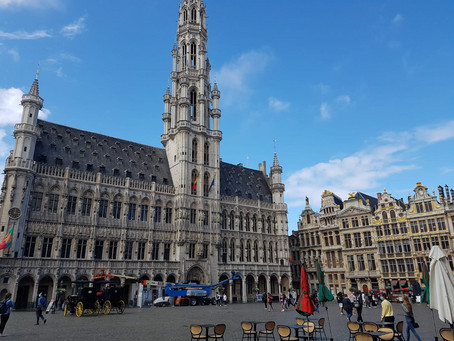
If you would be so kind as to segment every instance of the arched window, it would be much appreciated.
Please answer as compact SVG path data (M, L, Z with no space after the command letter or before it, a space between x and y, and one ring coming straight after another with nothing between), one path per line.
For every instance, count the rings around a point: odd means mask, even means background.
M197 195L197 190L198 172L195 170L192 171L191 182L191 194L193 195Z
M196 50L197 52L197 47L195 43L191 43L190 48L190 66L191 68L195 68L196 66L197 55Z
M257 217L254 213L252 220L252 228L253 232L257 232Z
M270 242L269 245L269 263L273 263L273 249L272 242Z
M197 12L195 6L193 9L192 7L191 14L191 22L196 22L197 18Z
M247 262L251 262L252 257L251 256L252 253L251 244L250 240L247 241L246 252L246 260Z
M257 241L254 241L254 262L258 262L258 246Z
M246 215L246 231L250 231L250 217L248 212Z
M396 215L394 210L391 210L390 212L390 216L391 222L396 222Z
M183 22L186 23L188 19L188 13L186 9L183 11Z
M388 217L386 212L383 212L382 215L383 219L383 223L388 223Z
M244 243L241 239L240 244L240 262L244 262Z
M223 229L227 229L227 212L224 210L221 214L221 228Z
M239 221L239 230L242 231L243 231L243 214L244 213L240 212Z
M191 112L191 119L192 121L196 121L197 119L197 94L195 89L192 89L190 93L190 102L191 108L190 106Z
M235 222L234 213L232 210L230 213L230 220L229 224L230 230L234 230Z
M307 216L307 224L310 224L311 220L311 218L309 214Z
M224 239L222 245L222 261L223 263L227 263L227 249L228 251L227 245L227 241L228 240Z
M265 221L265 217L266 216L262 215L261 220L262 229L262 233L265 233L266 232Z
M205 172L204 176L203 193L205 197L208 197L209 192L210 180L210 174L207 172Z
M268 234L271 234L271 230L272 230L271 226L272 226L271 222L271 218L272 217L268 216L267 221L267 230Z
M198 144L197 139L193 139L192 144L192 162L196 163L197 161L197 154Z
M235 242L233 238L230 242L230 249L229 260L232 262L236 261L235 260Z
M205 142L204 147L204 165L209 165L209 143L207 142Z
M182 49L182 63L183 69L185 69L187 64L187 45L185 44L183 44Z
M266 263L267 261L267 251L266 242L263 242L263 263Z

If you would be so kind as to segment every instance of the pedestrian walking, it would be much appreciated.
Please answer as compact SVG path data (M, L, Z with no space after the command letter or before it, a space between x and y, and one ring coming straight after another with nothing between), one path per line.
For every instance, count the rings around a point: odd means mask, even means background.
M382 312L381 315L381 321L384 322L384 327L390 328L394 330L394 321L395 319L393 309L391 304L387 299L387 294L382 292L380 296Z
M280 296L280 303L282 311L283 313L285 309L285 302L284 304L285 296L283 293Z
M46 304L47 302L45 297L43 293L41 292L39 295L38 302L37 300L36 315L36 325L39 325L39 321L40 317L42 319L44 324L47 322L42 313L46 308Z
M347 314L347 318L350 322L351 321L351 317L353 313L353 305L347 294L344 294L344 297L342 302L343 306L343 311Z
M338 292L337 295L337 300L339 308L340 315L343 315L343 294L340 292Z
M14 304L11 300L11 293L7 293L4 298L0 303L0 315L1 313L0 320L0 337L6 336L3 334L7 322L10 316L12 306L14 308Z
M228 301L226 293L224 293L223 297L223 301L224 305L227 305L227 301Z
M266 310L268 309L267 304L268 299L267 296L266 292L265 291L262 295L262 302L264 303L265 309Z
M268 299L268 311L270 311L274 310L272 305L273 299L273 295L270 293L269 292L267 297Z
M404 295L403 298L402 308L405 314L405 317L407 325L406 331L407 335L406 341L410 341L410 331L412 331L418 341L421 341L421 339L416 331L414 326L415 324L415 320L411 303L408 296Z
M216 305L219 306L221 305L221 297L219 293L217 293L216 296Z
M354 302L354 306L356 310L357 314L357 322L363 322L362 316L361 313L362 315L363 302L364 304L361 292L357 291L355 297Z

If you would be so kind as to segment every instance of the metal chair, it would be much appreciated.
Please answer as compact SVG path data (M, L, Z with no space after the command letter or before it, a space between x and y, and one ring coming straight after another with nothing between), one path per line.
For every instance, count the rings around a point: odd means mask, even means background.
M243 331L242 340L246 339L247 340L254 340L256 339L257 331L253 330L253 325L251 322L247 322L243 321L242 323L241 321L241 327Z
M275 322L273 321L269 321L265 323L265 330L261 330L259 333L259 340L262 336L263 335L265 339L271 339L275 340L274 333L275 326Z
M287 326L282 325L278 325L277 328L278 333L281 341L298 341L300 340L296 337L292 337L291 334L291 329Z
M347 328L349 329L349 340L354 340L355 334L359 332L360 330L360 324L356 322L351 322L350 320L347 324Z
M441 328L439 331L440 335L444 341L454 341L453 333L453 329L447 328Z
M386 328L386 327L384 328L379 328L378 331L383 332L387 333L386 334L380 335L378 338L381 340L388 341L392 341L394 338L394 330L390 328Z
M305 325L303 324L307 321L306 320L302 318L298 318L297 316L296 320L296 324L299 325Z
M373 341L373 336L370 335L366 333L360 332L359 332L355 334L355 341Z
M399 321L396 325L396 329L394 334L394 338L395 338L400 341L405 341L405 339L403 335L403 326L404 322L403 321Z
M315 323L314 323L310 321L305 321L304 324L305 327L303 329L305 334L299 337L302 338L305 340L314 340L315 328Z
M324 327L325 323L325 318L320 318L318 321L318 325L315 326L315 334L316 336L318 332L320 335L320 339L322 336L322 331L326 340L327 338Z
M377 324L373 322L364 322L362 328L363 326L363 331L367 333L368 332L373 332L378 331L379 328Z
M207 339L206 335L203 335L203 328L199 325L193 325L195 324L191 325L190 326L191 340L196 340Z
M210 334L208 335L208 339L214 339L218 340L220 339L224 340L223 336L225 332L226 328L226 325L224 324L219 324L214 327L214 334Z

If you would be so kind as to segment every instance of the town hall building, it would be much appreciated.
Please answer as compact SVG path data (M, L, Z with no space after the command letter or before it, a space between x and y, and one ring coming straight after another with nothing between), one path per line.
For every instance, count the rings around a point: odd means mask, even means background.
M210 84L210 65L207 55L206 7L202 0L185 0L180 3L176 42L171 52L172 61L171 82L164 95L162 147L153 147L38 119L38 113L45 101L39 96L38 75L27 94L22 95L23 118L14 128L15 145L6 161L5 174L0 197L0 237L2 241L12 230L10 247L0 251L0 295L10 290L17 308L31 307L39 292L44 291L49 298L71 294L74 281L85 280L91 281L100 270L119 275L110 281L128 287L128 300L134 300L138 285L134 278L145 281L211 284L227 279L232 271L240 271L243 277L224 287L231 303L253 301L257 293L270 292L275 296L289 291L292 282L289 264L287 209L284 199L284 186L281 179L282 169L275 152L269 174L264 161L257 170L221 161L220 144L222 140L220 99L221 93L216 83Z

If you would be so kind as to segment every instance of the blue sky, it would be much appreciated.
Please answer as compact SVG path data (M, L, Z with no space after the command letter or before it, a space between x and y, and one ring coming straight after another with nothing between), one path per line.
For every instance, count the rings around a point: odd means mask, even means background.
M314 209L319 210L321 194L326 188L347 200L348 193L359 191L372 195L385 189L396 198L407 197L419 180L431 190L440 185L454 186L454 85L454 1L338 1L206 0L209 30L208 56L221 93L222 159L230 163L242 163L256 169L265 159L269 170L276 149L286 186L285 199L289 208L289 231L294 230L307 195ZM2 165L14 143L13 125L21 120L20 96L29 90L40 62L40 95L45 99L42 117L53 122L159 147L163 126L161 118L164 108L162 100L172 68L171 52L176 34L179 0L119 1L57 0L0 0L0 161Z

